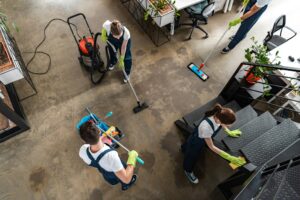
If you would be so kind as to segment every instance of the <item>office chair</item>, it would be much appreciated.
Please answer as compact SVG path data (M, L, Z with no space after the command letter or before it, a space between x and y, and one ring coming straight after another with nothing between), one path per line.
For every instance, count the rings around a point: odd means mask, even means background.
M296 36L297 33L289 27L285 26L286 22L286 17L287 16L283 15L276 20L271 31L270 30L264 40L264 46L266 46L269 51L270 51L275 48L286 42ZM282 32L284 28L288 29L293 34L291 37L287 38L285 38L282 36ZM279 35L275 35L275 33L280 30L280 34Z
M208 38L208 34L203 28L199 26L200 24L203 25L207 24L208 16L210 16L214 14L215 4L215 2L208 3L206 0L206 4L203 4L203 2L194 6L192 6L184 10L188 13L189 17L192 21L192 23L183 23L179 25L186 26L191 26L192 28L192 29L189 36L186 40L190 40L193 32L196 27L198 29L205 33L204 39Z

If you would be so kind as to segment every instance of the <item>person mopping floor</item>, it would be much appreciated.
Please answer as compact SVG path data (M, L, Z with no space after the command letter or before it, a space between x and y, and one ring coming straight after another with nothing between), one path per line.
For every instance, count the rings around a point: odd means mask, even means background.
M233 164L237 166L241 166L247 163L243 158L239 157L232 156L225 152L215 146L212 139L222 127L223 127L228 135L232 137L237 137L241 135L241 131L239 129L230 131L228 127L235 122L236 118L235 113L231 109L222 107L221 105L217 104L212 110L205 113L205 117L193 133L181 147L181 149L184 154L184 161L183 166L185 174L189 180L191 182L195 184L199 182L198 178L194 175L193 170L196 163L199 157L201 151L206 143L210 150L211 150L225 159L229 161Z
M108 41L113 45L115 49L120 51L119 62L119 67L123 68L124 67L125 67L125 71L129 79L132 65L131 43L130 34L130 33L128 29L124 26L117 20L110 21L106 20L103 25L101 37L103 42L107 42ZM111 46L109 46L110 59L109 70L113 70L118 61L117 56ZM125 76L124 81L127 84L127 80Z
M247 34L255 24L267 8L271 0L244 0L242 5L246 5L243 16L240 17L229 22L229 27L232 27L237 25L241 23L241 24L238 30L234 36L232 37L230 42L227 47L223 48L224 49L220 52L223 54L227 53L235 47L239 42L245 38Z
M134 169L136 165L136 160L138 156L137 152L133 150L128 153L127 165L121 160L116 151L112 149L103 142L106 136L100 136L100 131L95 124L91 121L87 121L80 126L79 130L80 136L86 144L82 145L80 149L79 154L80 158L87 164L92 167L96 167L103 176L106 181L112 185L117 185L115 184L121 183L121 189L126 190L135 183L137 179L137 175L134 174Z

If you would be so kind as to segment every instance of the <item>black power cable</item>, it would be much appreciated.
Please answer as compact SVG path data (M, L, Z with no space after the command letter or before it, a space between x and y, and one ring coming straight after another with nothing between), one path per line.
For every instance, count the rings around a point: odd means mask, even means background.
M60 21L65 23L68 24L68 22L60 18L53 18L48 22L44 28L43 32L44 34L43 38L40 43L36 46L33 52L28 51L22 53L30 53L34 55L29 59L29 60L25 66L27 71L32 74L39 75L44 75L48 73L51 67L51 56L47 53L43 51L38 51L38 48L45 42L46 38L46 31L47 29L53 21ZM37 54L42 54L46 55L49 59L49 62L47 68L44 72L37 72L31 71L28 67L34 59L36 55ZM81 39L80 35L79 37L78 29L76 25L72 23L69 23L74 26L76 30L77 36Z

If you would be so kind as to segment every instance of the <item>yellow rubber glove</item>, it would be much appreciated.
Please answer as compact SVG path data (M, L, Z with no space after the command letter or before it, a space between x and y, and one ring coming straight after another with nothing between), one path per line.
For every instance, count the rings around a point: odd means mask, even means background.
M101 32L101 39L103 42L107 42L108 38L107 36L107 32L105 28L103 28Z
M242 19L240 18L236 18L238 19L235 19L229 22L229 28L230 28L237 25L238 24L242 22Z
M230 131L229 129L225 129L225 131L229 136L233 137L237 137L241 136L242 132L238 129Z
M245 7L249 2L249 0L243 0L242 6Z
M127 163L128 165L132 165L134 168L136 165L136 160L138 156L138 154L135 150L131 150L128 154L128 158Z
M119 58L119 68L122 69L124 68L124 57L122 54Z
M238 166L242 166L242 165L246 164L246 162L243 158L239 157L232 156L229 154L223 151L220 153L220 156L234 164Z

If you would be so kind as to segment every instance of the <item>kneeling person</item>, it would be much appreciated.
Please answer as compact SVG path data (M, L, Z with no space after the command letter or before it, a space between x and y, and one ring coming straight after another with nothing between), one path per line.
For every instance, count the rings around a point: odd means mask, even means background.
M80 148L79 155L83 160L87 164L98 169L103 176L106 181L112 185L115 185L121 182L122 190L127 190L136 180L138 176L134 174L134 170L136 163L136 159L138 155L136 151L130 151L127 163L127 165L121 160L116 151L110 148L110 147L103 143L104 136L100 136L100 131L92 121L88 121L81 125L79 130L81 138L86 143Z

